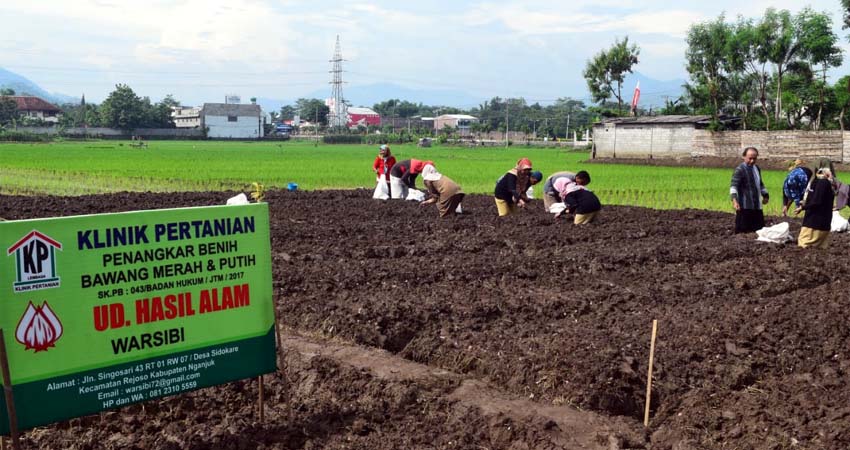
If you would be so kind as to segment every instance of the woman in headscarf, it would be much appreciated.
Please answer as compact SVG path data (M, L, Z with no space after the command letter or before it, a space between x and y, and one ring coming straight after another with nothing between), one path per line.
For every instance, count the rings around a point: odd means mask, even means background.
M433 165L427 163L422 170L422 176L429 198L420 203L423 206L430 204L436 203L441 218L447 215L454 215L458 207L465 196L459 185L449 178L439 173Z
M791 204L795 203L795 209L799 207L802 201L813 172L810 168L805 167L805 161L796 158L789 167L789 172L783 184L783 202L782 215L786 216Z
M542 178L541 172L532 172L532 164L530 160L526 158L522 158L517 163L515 167L506 173L497 181L494 194L499 216L505 216L516 212L516 206L523 208L526 203L530 201L526 193L529 187L539 182Z
M828 168L819 168L809 185L804 199L795 212L806 211L798 240L798 246L805 248L809 247L826 248L831 225L834 197L832 171Z
M374 198L386 199L390 193L390 171L397 161L392 155L389 146L385 144L380 146L378 155L377 155L373 164L373 171L375 172L379 189L376 189ZM380 185L381 182L385 183L386 188L384 193L383 186Z

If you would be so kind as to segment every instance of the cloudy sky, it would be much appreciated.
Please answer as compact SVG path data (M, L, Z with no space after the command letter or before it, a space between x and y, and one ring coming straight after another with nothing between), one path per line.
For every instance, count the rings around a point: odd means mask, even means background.
M845 74L850 66L850 49L846 37L850 30L841 30L840 0L773 0L769 1L711 0L573 0L566 2L528 0L391 2L387 1L308 2L283 0L40 0L36 1L0 0L0 66L33 80L47 90L101 101L119 83L127 83L138 93L156 101L170 93L187 105L222 100L226 93L281 99L296 98L320 89L330 90L330 62L337 34L340 38L348 86L391 83L413 88L461 90L485 98L496 96L522 96L535 102L566 96L581 98L588 96L581 72L588 58L626 35L642 49L637 70L657 80L687 79L684 67L685 34L692 23L714 19L723 12L728 16L761 17L768 6L797 12L806 5L831 14L848 61L834 75Z

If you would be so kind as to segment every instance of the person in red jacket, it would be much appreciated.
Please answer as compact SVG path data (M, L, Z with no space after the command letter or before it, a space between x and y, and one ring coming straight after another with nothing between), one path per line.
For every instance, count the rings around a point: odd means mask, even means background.
M385 199L389 197L390 193L390 172L396 161L395 157L391 155L391 151L388 145L381 145L377 156L373 164L373 170L376 174L378 186L375 191L374 198L380 198Z

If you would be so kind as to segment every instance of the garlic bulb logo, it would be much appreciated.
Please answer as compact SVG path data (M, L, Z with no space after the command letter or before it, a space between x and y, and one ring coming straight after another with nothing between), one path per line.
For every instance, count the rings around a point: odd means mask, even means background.
M50 308L46 301L40 306L36 306L30 302L16 329L15 337L17 341L24 345L26 350L32 349L36 352L45 351L50 347L55 346L55 342L62 336L63 328L58 318Z

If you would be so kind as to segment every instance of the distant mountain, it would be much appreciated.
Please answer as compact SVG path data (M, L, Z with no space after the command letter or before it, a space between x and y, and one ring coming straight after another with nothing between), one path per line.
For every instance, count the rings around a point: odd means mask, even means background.
M459 91L408 88L390 83L382 83L359 86L345 86L344 91L344 97L354 106L363 106L370 107L377 103L392 99L398 99L433 106L453 106L463 109L467 109L482 104L486 99ZM623 98L626 103L630 103L636 82L640 80L641 88L640 107L657 109L665 105L665 95L670 101L674 101L684 94L683 86L687 81L682 79L668 80L657 80L636 72L627 76L623 85ZM259 97L258 102L265 112L274 111L279 111L282 105L293 105L297 99L274 99ZM299 97L324 99L330 97L330 88L326 90L319 90L304 94Z
M652 108L657 109L665 106L665 97L671 102L676 100L686 92L682 86L688 82L686 80L678 79L663 81L650 78L638 72L635 72L626 76L623 86L623 97L624 103L630 103L636 83L640 81L640 89L641 93L639 101L639 107L646 109Z
M27 95L36 96L55 104L72 103L78 103L81 99L66 95L57 93L51 93L46 91L30 80L16 73L0 68L0 88L15 90L16 95Z

